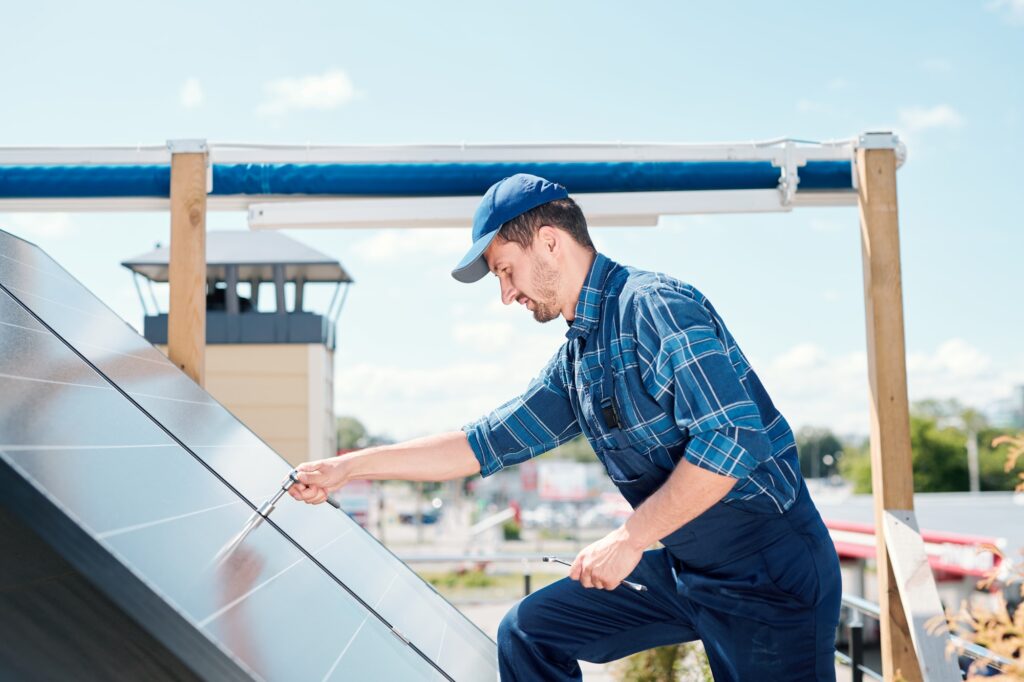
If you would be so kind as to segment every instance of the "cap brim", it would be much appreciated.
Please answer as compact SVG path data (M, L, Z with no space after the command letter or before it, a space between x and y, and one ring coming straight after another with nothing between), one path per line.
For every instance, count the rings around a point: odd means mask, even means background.
M484 253L497 234L497 229L477 240L452 272L453 278L462 283L472 283L478 281L490 272L489 266L483 256Z

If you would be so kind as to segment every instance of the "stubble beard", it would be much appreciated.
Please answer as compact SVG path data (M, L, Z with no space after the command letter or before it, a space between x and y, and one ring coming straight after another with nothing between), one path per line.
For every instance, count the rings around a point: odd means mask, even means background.
M533 298L534 308L533 315L535 320L540 323L545 323L555 319L562 313L557 303L557 295L559 280L559 273L555 269L548 266L539 259L534 259L532 280L537 296Z

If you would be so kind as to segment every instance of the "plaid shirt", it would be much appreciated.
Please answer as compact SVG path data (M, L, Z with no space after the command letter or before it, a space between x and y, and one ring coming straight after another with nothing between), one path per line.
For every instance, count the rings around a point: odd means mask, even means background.
M631 448L668 473L682 457L698 467L740 479L723 501L750 511L784 511L793 503L801 483L794 435L710 302L696 288L665 275L620 266L598 253L584 283L566 341L523 394L463 428L485 476L538 455L584 433L597 453L619 446L597 414L605 386L611 385L623 434ZM614 315L600 315L610 289L622 286Z

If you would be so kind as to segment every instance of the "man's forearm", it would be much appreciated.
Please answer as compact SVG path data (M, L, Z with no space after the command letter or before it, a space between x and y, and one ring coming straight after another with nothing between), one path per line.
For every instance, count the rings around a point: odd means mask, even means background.
M662 486L636 509L623 526L623 530L630 545L641 550L660 540L698 516L723 498L734 486L737 479L713 473L681 459L671 475Z
M368 448L341 456L346 463L349 479L385 480L440 481L461 478L480 472L480 466L463 431L456 431L415 439L395 444Z

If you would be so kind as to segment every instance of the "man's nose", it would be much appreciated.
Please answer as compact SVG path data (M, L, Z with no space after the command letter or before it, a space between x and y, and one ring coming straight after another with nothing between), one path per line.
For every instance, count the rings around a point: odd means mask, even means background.
M518 295L518 290L509 283L501 282L501 297L503 304L508 305L512 304L516 299Z

